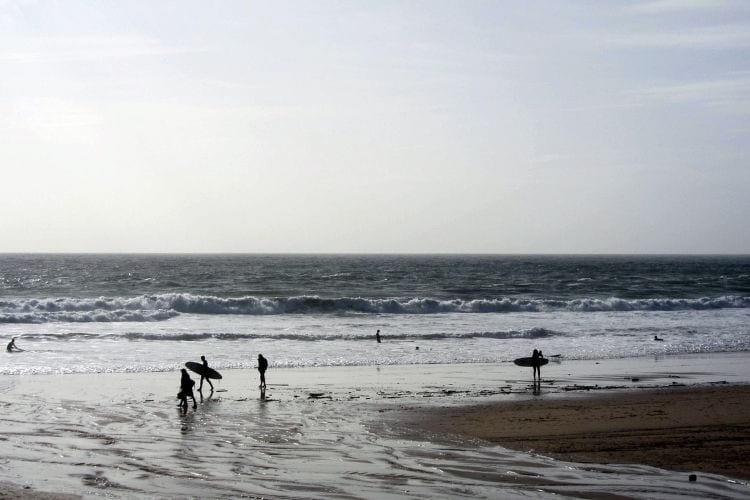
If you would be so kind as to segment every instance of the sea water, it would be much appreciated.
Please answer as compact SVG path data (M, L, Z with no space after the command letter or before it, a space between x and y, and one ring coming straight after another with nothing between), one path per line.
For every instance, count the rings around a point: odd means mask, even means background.
M608 359L641 356L750 350L750 256L649 256L321 255L0 255L0 338L18 337L16 344L34 355L6 356L0 374L24 374L171 371L204 354L215 368L253 368L258 353L263 353L274 367L505 362L529 354L534 347L566 359ZM376 345L375 331L380 330L383 342Z
M750 345L750 257L702 256L393 256L321 255L1 255L0 260L0 338L16 337L21 354L4 353L0 367L2 479L41 489L120 498L235 497L310 498L547 498L619 495L636 498L746 498L748 486L702 472L697 483L688 483L685 472L670 472L639 465L581 465L480 443L446 444L440 440L415 441L387 431L386 417L403 405L460 404L529 396L527 370L522 375L509 361L540 347L553 360L546 372L541 397L555 397L563 385L594 384L627 375L619 384L639 385L652 375L662 384L675 384L672 373L680 373L684 382L715 379L693 368L694 353L723 352L723 380L746 381L745 353ZM176 409L177 369L204 354L214 368L254 368L258 352L269 358L272 371L267 398L259 398L255 370L226 371L218 392L199 396L199 406L184 413ZM643 362L645 355L653 355L654 367ZM630 374L633 365L646 372Z

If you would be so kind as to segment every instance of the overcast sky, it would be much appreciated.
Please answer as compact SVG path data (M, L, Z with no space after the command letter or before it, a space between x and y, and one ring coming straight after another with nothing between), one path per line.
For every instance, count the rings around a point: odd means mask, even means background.
M221 1L0 1L0 252L427 252L536 253L750 253L750 3L744 0L570 1Z

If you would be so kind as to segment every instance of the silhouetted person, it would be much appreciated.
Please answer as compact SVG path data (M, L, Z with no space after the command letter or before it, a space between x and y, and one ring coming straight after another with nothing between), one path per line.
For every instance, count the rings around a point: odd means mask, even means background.
M23 350L19 348L15 345L15 341L16 337L13 337L11 341L8 343L6 348L7 352L18 352Z
M190 397L193 401L193 408L196 409L197 405L193 392L193 388L195 384L194 380L191 379L186 369L182 367L181 372L182 372L180 386L180 394L179 394L181 401L179 406L183 408L184 411L187 411L187 398Z
M663 341L663 339L658 337L656 334L654 337L654 341Z
M206 380L211 388L211 391L215 390L214 389L212 384L210 380L206 375L202 374L201 375L200 382L198 390L200 392L202 391L202 387L204 379ZM201 356L201 358L203 365L204 370L208 368L208 364L206 359L205 356Z
M381 343L381 341L380 330L378 329L375 336L376 338L377 343Z
M260 387L264 392L266 387L265 373L268 367L268 361L264 358L262 354L258 354L258 370L260 374Z
M541 381L541 360L543 356L542 352L534 348L532 355L532 359L533 377L536 382L538 375L538 380Z

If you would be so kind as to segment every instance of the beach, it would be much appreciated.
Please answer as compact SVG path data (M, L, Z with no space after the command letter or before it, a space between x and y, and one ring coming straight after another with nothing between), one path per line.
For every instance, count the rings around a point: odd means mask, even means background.
M416 433L428 432L435 435L457 435L484 440L524 452L544 454L568 461L600 464L619 463L645 464L661 468L693 473L708 472L750 481L750 386L717 384L708 386L672 387L650 390L624 391L571 396L553 401L539 399L520 402L503 402L455 408L430 408L411 416L411 425L418 429Z
M685 467L666 462L657 468L645 454L632 460L612 449L612 455L578 454L542 447L558 439L537 424L521 425L520 414L537 421L569 418L573 408L588 409L611 400L626 405L647 404L658 393L680 394L688 408L698 399L709 409L712 402L723 406L737 396L736 416L743 418L747 355L738 353L599 361L559 361L544 368L540 395L533 394L529 372L510 363L269 369L266 397L261 400L256 370L223 370L224 380L215 382L216 392L198 396L198 407L184 413L176 407L179 372L4 376L0 381L3 410L0 420L1 481L10 482L26 495L46 491L92 498L223 498L246 497L287 498L450 498L607 497L653 498L662 496L744 498L749 492L741 467L719 469L700 461ZM690 411L677 423L664 422L652 435L664 440L695 423L699 432L715 424L691 420L711 415ZM606 438L617 432L619 419L607 405L597 413L595 432ZM512 440L507 433L493 435L491 429L514 427L518 432ZM726 434L739 443L748 436L738 424L733 434ZM639 446L652 446L637 432L631 436ZM736 458L719 454L715 460L727 466ZM688 482L688 472L698 474L698 482ZM506 406L507 416L493 419ZM731 419L715 425L733 426Z

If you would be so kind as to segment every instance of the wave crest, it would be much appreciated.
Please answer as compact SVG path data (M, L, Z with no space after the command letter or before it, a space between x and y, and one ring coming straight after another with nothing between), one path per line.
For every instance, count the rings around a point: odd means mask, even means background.
M164 321L180 314L255 315L355 313L366 314L431 314L454 313L491 313L573 311L578 312L703 310L731 308L750 308L750 297L740 296L707 297L694 299L653 298L645 299L624 299L618 298L598 299L584 298L568 300L503 298L498 299L444 300L428 298L386 299L353 297L335 298L323 298L316 296L303 296L272 298L246 297L221 297L174 293L157 295L146 295L128 298L75 298L21 299L0 301L0 323L91 322L137 322Z

